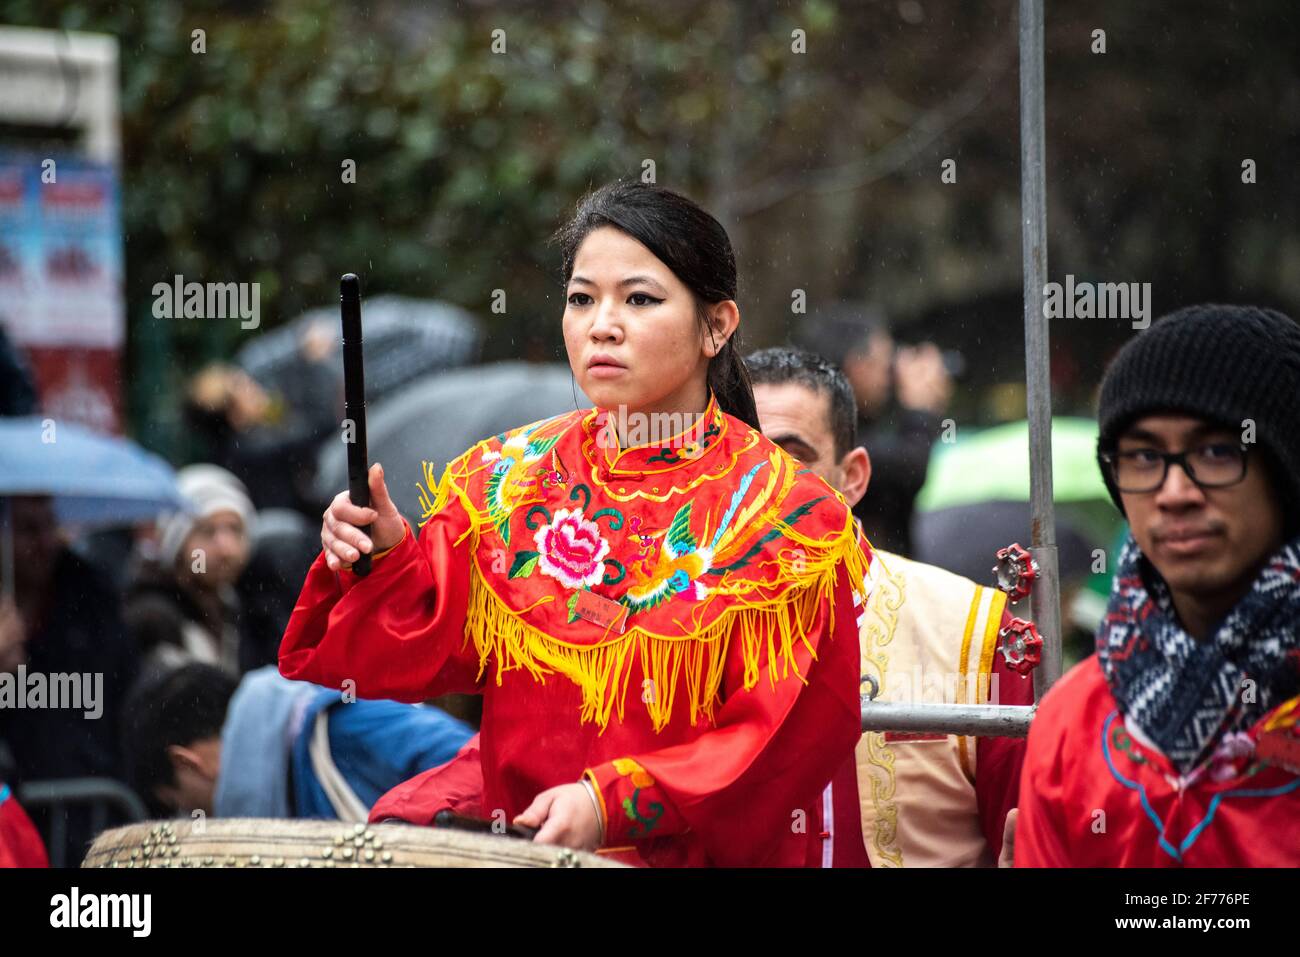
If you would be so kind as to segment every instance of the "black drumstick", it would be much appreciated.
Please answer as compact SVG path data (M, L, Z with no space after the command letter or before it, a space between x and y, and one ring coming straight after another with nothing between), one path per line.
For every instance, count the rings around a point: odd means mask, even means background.
M448 809L442 809L433 818L433 825L438 828L453 829L482 833L499 833L497 823L493 820L461 815ZM513 823L507 826L506 833L515 837L532 840L540 829Z
M340 291L345 397L345 422L350 423L352 430L347 450L349 486L349 494L352 504L365 508L370 506L363 358L363 340L361 318L359 277L349 272L340 278ZM362 553L352 564L352 573L362 577L367 576L371 568L371 554ZM372 530L371 524L360 529L369 537Z

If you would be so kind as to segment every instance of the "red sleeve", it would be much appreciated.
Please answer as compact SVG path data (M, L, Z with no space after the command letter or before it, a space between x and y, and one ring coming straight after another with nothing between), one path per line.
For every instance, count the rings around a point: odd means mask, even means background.
M858 642L851 590L842 569L836 581L833 636L830 627L830 600L823 600L808 638L817 660L796 640L796 661L806 684L792 673L769 682L766 658L761 661L759 682L749 691L743 690L744 664L737 639L731 642L723 684L723 701L713 728L692 742L607 762L586 773L597 789L606 816L606 846L617 846L648 836L670 835L689 829L698 835L714 864L726 866L765 860L795 825L798 812L812 818L805 827L818 827L816 801L828 781L850 755L861 732L858 687Z
M1021 779L1015 840L1015 867L1067 867L1071 865L1065 843L1066 830L1061 817L1062 809L1066 806L1065 781L1061 765L1062 735L1052 706L1054 695L1048 694L1031 725Z
M49 868L48 858L40 836L27 814L11 795L7 785L0 784L0 868Z
M379 798L372 809L368 820L375 823L395 818L413 824L430 826L438 812L445 809L470 817L481 817L483 782L479 744L479 735L475 734L462 747L453 759L399 784Z
M1011 808L1016 808L1027 739L1012 737L977 737L976 742L976 773L975 786L978 813L982 830L995 860L1000 854L1006 815ZM1033 677L1019 675L1008 667L1000 652L995 652L990 672L996 682L997 698L994 704L1023 706L1033 705ZM1004 628L1013 617L1004 609L1001 624Z
M357 697L417 702L446 693L475 693L479 690L477 654L465 637L470 568L470 520L455 496L425 524L418 538L408 529L400 544L373 562L370 574L361 579L348 570L330 571L322 551L311 567L280 645L279 664L283 676L338 688L351 679Z

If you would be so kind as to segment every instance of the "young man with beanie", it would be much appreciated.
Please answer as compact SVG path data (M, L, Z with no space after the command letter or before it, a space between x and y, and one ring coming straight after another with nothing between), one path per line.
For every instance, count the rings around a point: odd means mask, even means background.
M1131 534L1117 561L1110 603L1097 640L1097 653L1064 676L1046 696L1032 725L1022 778L1015 846L1016 866L1300 866L1300 443L1300 326L1276 310L1204 304L1170 313L1124 347L1106 372L1100 396L1098 459L1112 496L1129 522Z

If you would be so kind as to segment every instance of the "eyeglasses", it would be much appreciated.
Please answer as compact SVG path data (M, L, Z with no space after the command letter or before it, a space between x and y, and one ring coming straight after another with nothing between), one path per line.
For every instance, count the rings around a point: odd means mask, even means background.
M1127 451L1102 453L1099 458L1108 468L1119 492L1146 493L1156 491L1164 485L1171 463L1180 465L1191 481L1202 488L1221 488L1240 483L1245 478L1248 448L1245 444L1209 443L1176 454L1145 448Z

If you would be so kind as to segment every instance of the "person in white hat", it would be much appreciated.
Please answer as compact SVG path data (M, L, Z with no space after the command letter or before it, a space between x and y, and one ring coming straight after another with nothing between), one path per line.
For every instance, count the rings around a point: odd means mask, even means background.
M187 466L178 473L178 486L190 510L164 515L157 523L154 554L146 560L126 602L126 620L149 666L174 667L191 661L217 665L235 676L239 673L239 604L233 586L248 562L257 514L244 486L231 472L209 464Z

